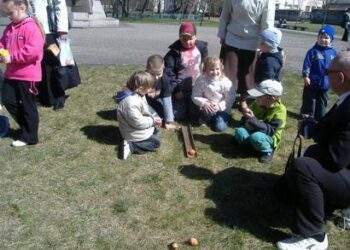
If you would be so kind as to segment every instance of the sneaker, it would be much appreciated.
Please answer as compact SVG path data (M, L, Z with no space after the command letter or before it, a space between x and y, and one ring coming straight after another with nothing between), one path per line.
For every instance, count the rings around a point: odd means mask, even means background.
M164 126L166 130L176 130L177 128L176 124L172 122L166 122Z
M341 227L341 228L349 230L350 228L350 206L349 208L341 210L340 213L341 216L337 218L336 218L335 222L337 226Z
M19 140L15 140L17 141L13 141L11 144L12 147L22 147L28 145L27 143Z
M300 236L293 237L288 239L277 242L277 249L282 250L326 250L328 247L328 238L326 233L323 241L321 242L318 241L313 238L304 238Z
M274 152L273 151L271 152L265 153L264 152L262 156L260 156L259 161L260 163L264 163L266 164L271 162L273 157Z
M118 151L119 149L119 158L123 160L126 160L130 153L130 147L129 143L125 140L124 139L121 145L120 144Z

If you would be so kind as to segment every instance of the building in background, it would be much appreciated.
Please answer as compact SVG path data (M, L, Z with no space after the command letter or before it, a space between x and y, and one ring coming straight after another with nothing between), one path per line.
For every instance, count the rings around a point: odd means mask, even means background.
M323 8L322 7L324 3L324 0L275 0L276 8L277 9L301 10L304 11L309 12L313 9L319 8Z

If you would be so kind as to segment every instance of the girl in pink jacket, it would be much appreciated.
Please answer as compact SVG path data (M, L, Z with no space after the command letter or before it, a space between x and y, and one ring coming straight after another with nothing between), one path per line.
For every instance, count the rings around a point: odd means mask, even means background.
M21 136L10 144L14 147L19 147L38 143L38 133L39 117L36 104L35 97L38 93L36 83L40 81L42 76L41 71L41 62L43 54L44 37L39 24L35 19L28 14L28 0L3 0L1 4L2 11L7 14L11 22L5 29L0 40L0 60L7 65L4 75L4 83L2 95L3 103L8 111L21 128Z

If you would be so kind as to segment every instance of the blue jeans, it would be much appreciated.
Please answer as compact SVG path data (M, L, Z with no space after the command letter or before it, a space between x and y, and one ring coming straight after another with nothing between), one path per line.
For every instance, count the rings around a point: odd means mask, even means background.
M301 110L301 114L307 114L311 116L317 121L325 115L328 102L328 96L327 91L320 89L315 89L309 86L305 86L303 90L303 100Z
M236 141L240 144L246 144L250 145L256 150L260 152L267 153L272 152L273 150L273 141L272 137L267 135L264 133L260 132L256 132L249 134L249 133L244 127L240 127L235 129L235 137Z
M153 152L157 150L160 146L160 141L158 137L159 132L159 128L155 128L153 133L152 136L145 140L141 141L128 141L130 146L130 149L133 154L143 154L149 152Z
M223 111L216 112L215 114L209 114L203 111L201 111L200 119L201 119L208 123L209 127L214 131L217 132L221 132L225 130L228 127L229 123L229 118L230 118L229 114Z

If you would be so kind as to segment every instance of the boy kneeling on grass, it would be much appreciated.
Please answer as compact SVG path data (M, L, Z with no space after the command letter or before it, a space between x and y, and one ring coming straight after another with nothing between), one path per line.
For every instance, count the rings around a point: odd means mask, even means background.
M117 108L117 116L120 132L123 138L122 142L118 149L118 157L123 160L127 159L127 158L130 153L139 154L143 154L148 152L155 151L160 147L160 142L158 136L159 131L158 127L162 126L162 121L156 113L149 108L145 96L154 84L154 78L148 73L143 71L139 71L133 73L130 77L125 88L121 91L117 92L115 99L118 105Z
M248 90L248 94L256 99L250 106L249 108L244 110L242 120L243 126L236 128L234 137L236 142L239 144L246 144L252 147L262 155L259 158L259 162L264 163L268 163L272 160L274 151L278 148L281 140L281 135L286 123L286 114L287 116L286 108L282 103L280 98L283 92L283 88L280 82L270 79L261 82L256 88Z

